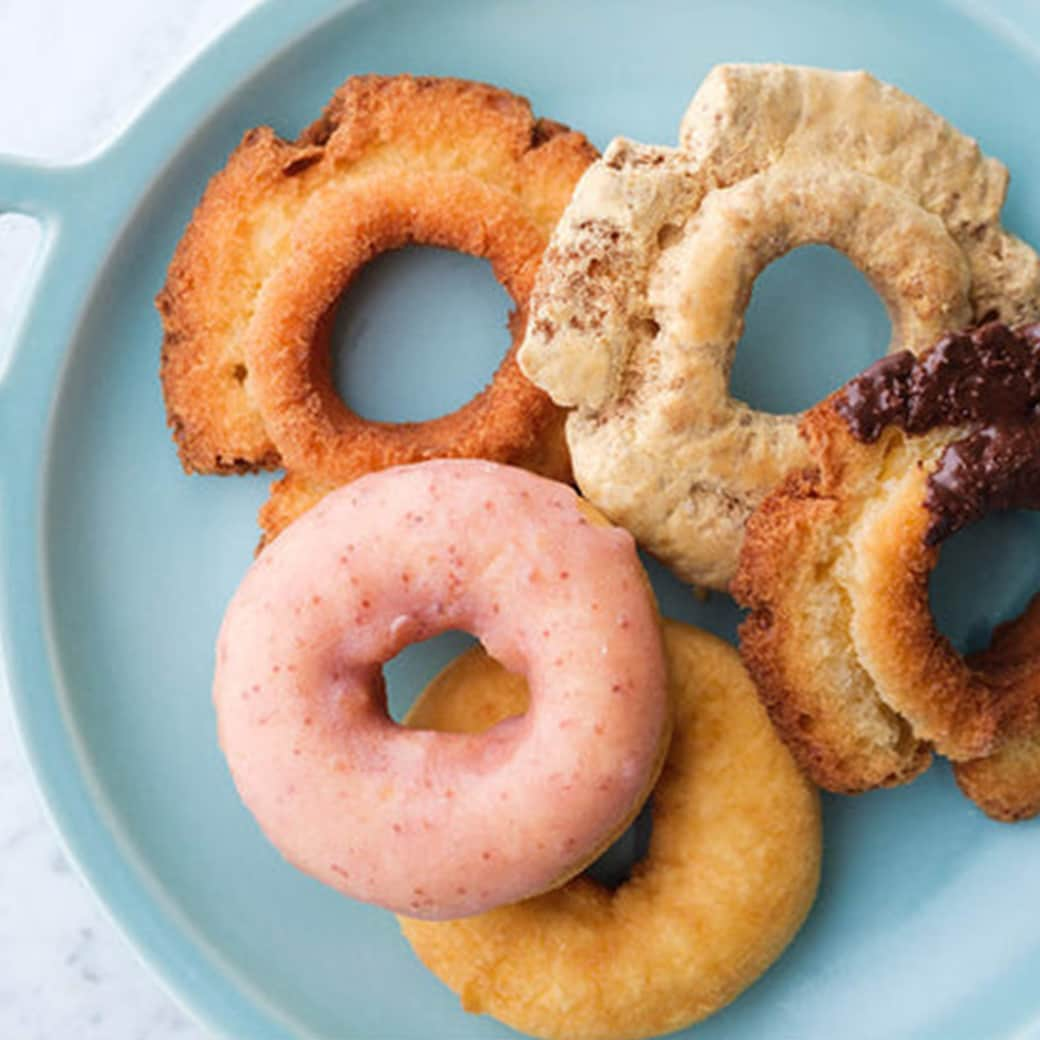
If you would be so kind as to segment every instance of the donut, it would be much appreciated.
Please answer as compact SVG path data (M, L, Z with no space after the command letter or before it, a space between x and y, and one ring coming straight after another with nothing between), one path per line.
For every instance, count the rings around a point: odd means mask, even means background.
M773 65L718 67L708 76L683 116L679 149L615 140L582 179L552 239L537 278L519 363L528 376L570 411L566 429L575 477L584 495L689 583L724 589L735 572L746 519L769 490L808 460L796 417L763 413L730 396L729 377L755 279L769 263L804 243L828 244L846 255L874 286L888 308L894 332L888 350L921 352L948 330L996 316L1015 322L1036 317L1040 288L1040 259L998 222L1007 184L1007 170L920 102L868 75Z
M582 875L555 891L466 920L438 923L399 918L402 930L423 963L460 996L464 1010L489 1014L521 1032L555 1040L628 1040L668 1033L711 1015L753 983L790 943L813 902L821 866L820 800L774 732L733 647L689 626L666 622L665 637L677 723L665 766L652 797L653 828L648 855L636 864L629 879L613 891ZM448 667L422 696L408 717L409 725L438 729L477 731L524 710L528 697L523 679L506 671L476 648Z
M259 510L258 521L262 533L258 549L261 550L295 519L311 508L338 485L323 479L314 479L295 471L291 471L271 485L268 497ZM563 433L563 416L561 412L547 429L557 428L554 434L546 438L544 444L534 447L531 454L516 463L534 472L549 476L554 474L561 479L571 471Z
M1040 813L1040 728L1034 728L1010 739L995 752L984 758L955 764L954 772L957 783L965 794L983 808L988 815L1003 822L1013 822L1034 817ZM989 649L973 658L973 663L983 668L989 678L1002 674L1006 682L1018 688L1030 683L1035 700L1040 700L1040 594L1017 620L997 628Z
M473 914L532 895L567 879L603 850L639 810L659 772L672 724L657 608L630 535L592 516L570 488L516 468L472 460L436 460L374 473L332 493L279 536L256 560L229 605L219 636L214 690L220 741L241 797L273 844L297 867L349 896L418 917L445 918ZM388 717L380 666L406 646L450 629L470 630L508 668L528 677L533 703L527 715L475 736L405 730Z
M533 118L528 102L499 88L460 80L404 76L357 76L340 87L322 116L293 143L264 127L249 131L222 171L214 177L177 248L157 303L164 325L161 373L169 424L187 472L230 473L299 465L302 474L342 483L370 470L440 455L487 456L505 463L545 465L554 477L568 474L566 447L548 449L546 440L563 437L553 404L518 373L514 356L535 269L552 228L582 171L597 154L585 137L551 121ZM518 308L510 324L515 341L488 389L455 413L427 423L389 424L366 421L345 408L332 383L325 323L356 271L377 253L410 243L444 246L487 258Z
M288 473L272 484L267 499L260 508L257 520L262 533L256 551L261 551L280 533L296 519L319 502L325 495L335 489L335 485L322 481L315 481L295 473Z
M938 631L930 608L928 583L944 539L993 510L1013 508L1040 509L1040 324L1011 329L999 322L945 336L919 360L907 352L884 359L807 414L803 426L813 467L791 477L765 501L750 521L733 594L752 612L741 630L741 650L775 722L798 758L818 783L833 790L856 791L909 779L928 765L931 748L958 763L984 760L962 774L962 787L991 814L1006 819L1036 812L1040 764L1023 760L1040 749L1040 605L998 632L988 651L965 660ZM1021 803L1016 808L1011 779L1016 773Z

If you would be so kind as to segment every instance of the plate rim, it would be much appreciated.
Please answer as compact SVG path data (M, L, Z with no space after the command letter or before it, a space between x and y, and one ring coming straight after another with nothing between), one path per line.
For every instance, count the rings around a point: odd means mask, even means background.
M261 0L188 60L114 137L83 159L64 166L19 159L8 164L35 175L36 194L5 210L30 216L39 222L40 236L24 291L26 296L0 375L0 645L0 655L17 745L61 848L110 921L161 988L211 1035L232 1040L292 1040L297 1034L281 1012L227 965L219 972L213 969L222 960L153 886L151 875L110 822L104 801L94 797L94 777L83 766L75 730L68 723L60 691L65 685L50 614L43 606L44 591L51 587L46 546L47 478L53 460L50 433L77 329L98 278L142 205L190 136L245 82L328 21L367 0L296 0L292 5ZM109 190L113 177L126 189L118 196ZM44 309L40 300L60 301Z

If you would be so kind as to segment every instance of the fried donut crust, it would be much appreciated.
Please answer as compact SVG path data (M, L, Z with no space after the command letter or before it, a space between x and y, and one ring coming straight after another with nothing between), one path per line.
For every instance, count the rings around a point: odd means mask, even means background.
M297 471L291 471L271 485L267 501L261 506L258 517L262 534L256 551L260 551L294 520L313 507L338 484L310 477ZM532 439L529 447L513 460L513 464L556 479L566 480L570 473L570 463L563 434L564 414L557 410L552 420L556 427L554 434Z
M464 1010L488 1014L533 1036L574 1040L633 1040L678 1030L717 1011L753 983L791 941L813 902L819 876L821 848L819 799L774 733L734 650L718 639L685 625L666 621L665 632L677 718L672 744L653 798L653 830L648 856L634 867L631 878L613 892L582 875L553 892L473 918L438 924L400 917L401 928L423 963L460 996ZM505 671L478 648L454 662L431 685L410 713L408 724L433 729L480 730L527 707L524 680Z
M378 235L367 235L354 256L359 264L380 249L427 239L485 255L487 226L504 219L517 237L513 249L499 248L492 260L522 314L530 279L546 240L582 171L597 155L585 137L549 120L535 119L526 100L491 86L447 78L360 76L346 81L321 116L294 142L284 141L267 126L251 130L210 184L172 260L165 286L156 300L165 326L161 370L168 420L187 472L225 473L277 468L283 457L262 414L246 348L247 333L268 282L298 245L300 221L310 211L319 247L322 194L354 191L361 201L390 191L403 178L411 182L411 200L425 221L416 229L400 211L383 221ZM555 466L566 451L535 452L531 440L558 435L558 422L548 400L528 391L523 424L512 418L517 441L508 462L546 455ZM511 348L495 377L515 394L522 385ZM321 394L331 385L326 363L318 381ZM465 207L480 195L487 210L477 213ZM453 180L467 183L454 197L444 184ZM324 302L326 312L344 286ZM370 469L381 463L380 455L372 454ZM523 316L512 327L518 336Z
M815 467L791 476L767 498L750 520L733 593L752 612L741 629L741 652L776 726L807 772L823 787L848 794L910 780L929 764L931 747L953 760L961 788L992 817L1008 821L1037 814L1040 806L1040 598L1018 619L998 629L988 650L965 659L936 628L929 604L928 581L941 549L928 538L934 518L926 506L930 482L950 446L962 442L970 426L948 424L913 435L891 424L868 443L856 437L841 412L843 390L807 413L802 426ZM977 386L987 377L965 374Z
M520 361L525 373L571 411L566 430L577 481L584 494L688 582L724 589L735 571L747 516L786 475L809 464L795 417L764 414L729 396L728 380L754 281L766 265L799 245L824 242L844 252L874 285L888 307L893 327L892 349L924 350L943 332L996 314L1010 321L1035 316L1040 295L1040 258L998 223L1007 183L1006 169L918 101L868 75L773 65L715 68L694 97L682 122L679 149L616 140L582 180L553 237L538 276Z
M1007 823L1028 819L1040 814L1040 725L1034 727L1009 740L994 753L984 758L954 764L954 776L963 792L993 818ZM987 650L969 659L970 663L988 674L995 685L1001 682L1019 691L1036 704L1040 703L1040 595L1037 595L1019 618L998 627Z
M740 651L774 725L809 777L826 790L849 794L906 783L930 767L932 757L929 745L915 737L909 724L878 697L872 678L856 655L850 632L852 608L840 577L840 563L846 550L843 505L820 471L806 470L789 476L749 518L739 569L730 590L741 605L751 609L740 629ZM823 422L818 411L810 411L802 424L810 439Z

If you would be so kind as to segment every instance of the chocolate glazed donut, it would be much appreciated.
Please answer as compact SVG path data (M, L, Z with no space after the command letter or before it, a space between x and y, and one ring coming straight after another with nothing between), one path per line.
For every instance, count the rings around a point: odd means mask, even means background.
M944 539L991 511L1014 508L1040 509L1040 324L1010 329L995 322L967 332L947 335L919 361L906 353L882 360L808 415L803 427L816 468L790 478L753 517L734 590L752 614L741 630L742 650L774 717L816 779L830 789L852 791L907 780L928 765L931 747L957 762L958 779L971 798L997 819L1017 819L1040 812L1040 609L1036 601L1020 619L999 629L989 650L965 660L937 630L929 608L928 582Z

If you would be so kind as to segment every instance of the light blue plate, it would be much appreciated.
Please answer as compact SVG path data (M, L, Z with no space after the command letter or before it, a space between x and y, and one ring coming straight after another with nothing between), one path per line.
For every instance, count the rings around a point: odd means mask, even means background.
M472 1016L412 956L390 915L343 899L286 866L264 840L236 797L216 745L209 695L213 640L224 604L249 562L269 478L192 479L181 474L165 424L157 374L160 327L151 303L177 239L203 186L247 128L263 121L290 135L315 116L334 87L351 73L409 71L490 80L531 97L537 111L584 129L601 147L617 132L650 141L673 141L684 104L711 65L722 60L771 60L868 69L916 94L978 138L1017 174L1005 216L1010 227L1040 243L1040 9L1020 3L688 2L464 0L268 3L217 43L100 156L75 168L47 169L0 159L0 207L37 216L44 230L34 293L0 386L0 471L4 646L21 731L53 815L80 867L146 958L214 1033L236 1038L503 1037L507 1029ZM994 825L957 794L947 769L938 767L910 788L851 800L827 798L825 877L817 908L794 946L755 988L696 1032L699 1038L1040 1037L1040 827ZM479 261L419 251L380 260L351 292L340 326L342 377L348 399L370 415L424 417L461 402L489 374L506 345L504 296ZM800 408L880 353L886 318L857 274L824 250L806 250L770 269L760 284L734 382L740 394L775 409ZM1040 587L1040 556L1034 519L1011 515L958 542L940 577L942 623L962 644L975 643ZM666 611L732 636L737 611L718 596L706 605L655 569ZM398 709L458 643L411 650L390 671Z

